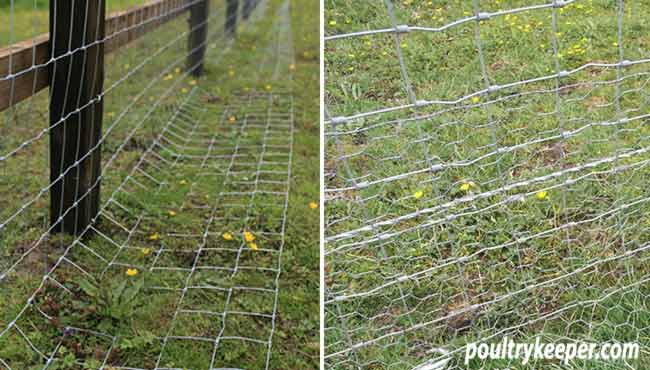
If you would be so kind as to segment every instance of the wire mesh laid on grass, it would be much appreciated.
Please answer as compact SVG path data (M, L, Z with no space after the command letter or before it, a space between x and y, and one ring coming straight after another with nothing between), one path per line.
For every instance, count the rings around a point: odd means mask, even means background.
M294 64L288 0L281 5L266 1L241 1L236 13L227 13L225 1L211 1L203 22L188 28L187 15L200 2L163 0L107 16L107 35L95 41L107 49L104 88L87 97L87 87L66 90L86 103L60 109L67 112L49 126L48 101L54 93L42 91L56 76L40 80L39 74L54 75L58 59L40 56L42 15L47 16L48 2L11 1L2 7L0 21L9 20L10 47L1 51L7 53L8 69L0 69L0 88L11 90L0 125L0 370L71 369L271 369L273 337L276 325L293 151L293 95L280 82L291 79ZM80 133L93 120L72 126L72 118L102 103L103 128L84 156L74 151L60 155L72 161L54 161L51 152L69 150L71 143L53 143L51 133L58 126ZM67 214L81 214L80 203L101 185L97 213L86 227L58 234ZM79 186L69 207L62 206L51 216L52 187L71 179ZM77 180L85 161L97 155L101 171L90 184ZM188 64L188 57L202 49L208 76L194 77L198 64ZM84 42L82 47L59 56L87 60L94 46ZM197 28L205 30L205 41L187 46ZM66 74L70 87L89 70ZM28 20L34 20L33 33L16 34ZM238 18L238 29L228 29L227 15ZM23 76L32 80L31 91L16 91L25 86ZM15 57L29 52L31 63ZM46 176L56 166L61 176ZM17 71L11 66L27 64L28 68ZM86 138L78 133L76 149ZM138 4L122 0L120 6ZM34 45L31 51L24 49L28 42Z
M478 341L499 343L505 335L519 342L533 342L537 336L546 342L639 342L641 359L633 362L596 360L572 362L573 369L641 368L650 342L648 239L650 221L648 109L649 1L559 1L375 1L326 0L325 5L325 88L326 94L325 209L325 362L328 369L497 369L522 366L517 360L473 361L463 364L466 344ZM559 363L538 361L533 368L559 368Z

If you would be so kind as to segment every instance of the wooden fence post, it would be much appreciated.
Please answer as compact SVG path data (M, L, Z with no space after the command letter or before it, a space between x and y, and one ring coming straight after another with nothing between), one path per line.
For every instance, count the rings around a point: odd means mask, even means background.
M238 16L239 0L226 0L227 4L227 7L225 23L225 32L228 37L234 37L236 33L237 21Z
M202 75L204 70L204 60L206 48L208 25L209 8L210 0L202 0L191 6L191 12L189 20L190 33L189 34L189 42L188 69L193 76L198 77Z
M254 6L253 0L244 0L243 13L243 18L247 20L250 16L253 10Z
M51 198L50 215L53 232L79 235L98 216L100 193L99 179L101 168L101 149L99 145L102 132L103 100L98 96L103 92L104 70L104 46L105 28L105 0L50 0L50 52L55 61L51 64L50 83L50 194Z

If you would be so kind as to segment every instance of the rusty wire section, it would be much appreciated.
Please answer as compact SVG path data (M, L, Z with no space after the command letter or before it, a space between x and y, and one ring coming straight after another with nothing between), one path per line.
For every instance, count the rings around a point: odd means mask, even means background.
M626 1L464 2L421 4L387 1L370 4L326 1L325 72L326 79L325 166L325 360L327 369L465 369L519 366L517 361L463 363L466 344L477 341L498 342L506 335L520 342L532 342L537 335L547 342L640 342L642 357L647 355L649 322L647 316L649 227L650 144L648 140L648 49L642 40L650 31L642 26L644 8ZM573 363L576 368L628 368L628 363L599 361ZM525 64L512 64L508 48L535 49ZM578 31L577 46L567 45L566 34ZM527 34L536 34L535 44L519 43ZM539 362L534 368L554 368L553 362ZM587 45L608 45L587 54ZM599 23L609 16L611 29ZM570 28L583 21L591 26Z

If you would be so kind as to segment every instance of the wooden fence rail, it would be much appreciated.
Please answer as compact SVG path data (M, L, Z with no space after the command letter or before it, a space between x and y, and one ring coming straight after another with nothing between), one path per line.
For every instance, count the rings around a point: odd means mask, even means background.
M50 69L53 62L49 42L49 35L45 34L30 40L25 41L0 49L0 112L30 97L36 93L48 87L50 83ZM164 24L190 11L193 4L200 1L194 0L157 0L133 9L110 14L105 21L105 35L104 52L109 53L113 52L152 31Z

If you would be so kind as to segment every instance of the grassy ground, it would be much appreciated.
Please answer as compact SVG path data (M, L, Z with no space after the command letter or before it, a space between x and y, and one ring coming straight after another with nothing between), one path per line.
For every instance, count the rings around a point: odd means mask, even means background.
M7 0L0 3L0 48L21 41L28 40L34 37L48 32L49 24L49 1L45 0L17 0L11 1ZM147 0L106 0L107 11L110 12L125 10L135 6L145 4Z
M0 235L1 271L11 271L0 283L0 326L11 328L0 336L0 369L41 369L50 353L56 359L47 369L98 369L105 357L109 365L153 369L162 350L159 366L207 370L215 344L186 337L222 338L215 356L217 367L265 368L271 324L275 288L279 290L275 328L268 369L316 368L318 353L318 211L307 206L318 198L318 104L318 60L317 5L307 1L292 1L290 11L293 53L273 17L281 9L282 1L270 1L264 17L242 28L233 44L222 38L223 4L213 3L215 18L211 19L205 77L197 80L186 75L185 63L187 21L179 19L108 58L105 101L102 200L107 205L97 232L83 240L46 236L48 196L38 192L47 186L47 135L37 136L47 125L47 93L41 93L2 116L0 150L4 155L30 139L34 140L0 165L0 218L10 220ZM282 245L283 202L280 197L259 193L253 196L234 192L250 190L256 171L247 166L247 160L257 162L260 171L286 172L286 156L261 157L263 145L283 145L292 137L282 128L292 103L285 93L295 91L293 106L293 163L285 237ZM243 230L251 230L257 239L255 248L241 239ZM282 191L284 185L273 183L262 184L260 190ZM281 181L281 175L264 172L258 180ZM279 132L267 138L266 122L273 122ZM226 318L187 310L230 312ZM188 273L195 260L197 266L220 267ZM57 267L41 287L41 277L58 262ZM275 283L276 267L282 262L279 283ZM34 305L24 305L35 290ZM127 269L137 269L137 276L126 276ZM232 154L239 142L241 158ZM224 240L225 231L233 235L233 241ZM242 337L260 339L256 342L242 341ZM59 259L71 245L66 260ZM197 256L201 244L207 249ZM67 325L78 329L65 332ZM279 246L284 245L280 262ZM209 138L218 140L210 147Z
M319 344L319 241L319 212L310 208L309 203L314 202L318 203L319 195L319 128L319 36L318 25L319 3L307 0L300 0L291 2L292 24L294 35L296 62L296 69L293 89L296 93L296 131L294 152L296 157L293 174L291 206L289 210L290 227L287 241L288 247L283 261L286 271L281 285L280 304L284 312L281 321L282 332L276 339L276 345L280 349L274 356L274 369L317 369L320 351Z
M562 78L520 84L490 93L473 94L486 88L571 70L590 62L618 62L620 53L629 61L647 57L650 46L646 2L627 3L622 14L623 32L618 40L616 2L591 0L578 2L557 11L557 28L553 30L553 11L544 9L494 17L481 22L479 36L474 20L437 33L412 31L402 36L399 46L416 99L447 102L366 117L326 127L327 217L327 351L329 368L410 369L439 355L440 348L452 353L451 367L461 368L463 345L477 339L498 342L505 333L524 342L541 333L547 341L639 341L644 359L648 356L647 276L648 183L648 68L645 63L622 69L618 84L616 68L587 68ZM326 41L326 104L331 116L348 116L410 104L393 36L389 33ZM392 27L383 2L326 1L326 35ZM437 28L473 14L472 1L423 2L394 1L397 24ZM481 13L532 5L524 1L480 1ZM468 368L522 368L517 362L472 362ZM598 361L574 364L576 368L625 368L624 363ZM539 362L533 368L552 368L557 363ZM642 360L632 363L636 369L646 366ZM484 60L479 59L478 36Z

